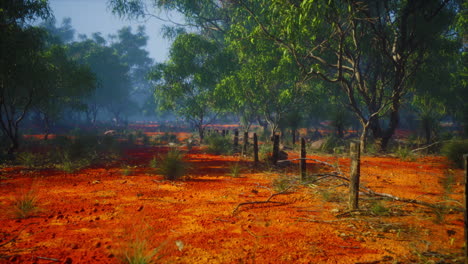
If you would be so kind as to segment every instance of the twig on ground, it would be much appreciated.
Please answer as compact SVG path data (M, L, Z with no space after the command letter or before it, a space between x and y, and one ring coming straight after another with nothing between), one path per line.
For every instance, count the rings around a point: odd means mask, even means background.
M281 202L270 201L272 198L278 195L284 194L288 193L288 190L292 187L288 187L287 189L281 192L271 194L268 198L268 199L264 201L260 201L244 202L237 205L232 212L232 215L236 215L235 214L240 207L244 205L255 204L263 204L268 203L281 204L283 205L287 203Z
M37 257L34 258L45 260L56 262L60 262L60 260L52 258L42 257L37 256Z
M0 244L0 248L1 247L14 241L18 238L23 230L28 226L34 223L30 223L26 225L14 236L14 237L7 241Z
M437 144L440 144L444 142L445 141L439 141L435 142L431 144L418 148L411 150L411 152L414 152L412 153L419 151L429 148Z

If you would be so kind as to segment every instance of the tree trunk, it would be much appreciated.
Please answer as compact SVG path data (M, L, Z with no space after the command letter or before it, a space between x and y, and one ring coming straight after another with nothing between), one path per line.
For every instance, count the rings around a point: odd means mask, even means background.
M367 134L369 126L368 122L367 124L362 124L363 129L360 136L360 149L362 153L364 153L367 145Z
M296 132L297 134L296 129L292 129L291 132L292 130L292 144L295 145L296 141Z
M390 114L389 123L387 129L383 130L382 129L380 125L378 117L371 120L371 125L370 127L373 134L373 136L375 140L375 144L379 152L384 152L387 150L388 144L394 133L399 123L399 116L398 109L392 109L392 112Z
M200 140L200 144L202 144L204 137L204 127L201 125L198 126L198 131Z

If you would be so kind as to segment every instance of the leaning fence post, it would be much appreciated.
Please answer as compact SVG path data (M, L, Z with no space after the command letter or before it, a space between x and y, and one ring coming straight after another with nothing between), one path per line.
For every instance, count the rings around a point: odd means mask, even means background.
M349 199L349 203L348 205L350 210L354 210L358 209L359 184L360 172L360 149L359 145L355 142L352 142L350 145L351 166L350 171L350 178Z
M275 134L274 136L273 149L273 165L276 165L279 157L279 135Z
M245 155L246 155L247 151L248 139L248 132L244 132L243 145L242 154Z
M257 163L259 162L258 151L258 140L257 135L255 132L253 135L253 142L254 158L254 162Z
M465 244L465 248L464 252L465 258L465 264L468 264L468 208L467 210L468 202L468 154L464 154L466 155L463 155L465 171L465 201L464 220L464 224Z
M303 138L301 138L301 144L300 163L300 167L301 179L304 181L306 177L306 148L305 139Z

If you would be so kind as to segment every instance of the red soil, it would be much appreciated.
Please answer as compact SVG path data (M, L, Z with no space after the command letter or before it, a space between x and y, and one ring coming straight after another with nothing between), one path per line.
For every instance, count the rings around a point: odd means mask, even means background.
M0 263L68 263L118 263L116 256L135 236L146 240L150 248L161 246L161 261L171 263L416 263L443 259L448 263L461 261L463 242L463 214L457 211L446 211L442 217L432 208L397 202L380 202L387 211L379 215L368 213L377 204L364 195L360 203L363 212L358 215L345 214L347 189L338 181L331 179L307 186L298 186L287 193L273 197L271 201L283 203L266 203L243 205L233 212L240 203L251 201L265 201L273 192L272 181L279 177L297 178L295 165L281 172L256 170L250 161L241 159L242 178L228 177L229 167L239 161L239 157L207 155L196 149L188 153L187 159L191 167L188 180L175 182L164 181L160 175L154 175L147 164L154 155L167 151L166 147L139 148L129 150L123 163L132 165L133 173L127 177L122 174L122 166L118 164L106 167L89 168L73 174L52 170L29 170L18 167L0 169L0 207L3 213L0 217ZM406 162L393 158L363 157L361 183L375 191L432 203L453 201L450 205L461 207L462 195L462 171L448 171L441 157L429 157L413 162ZM15 197L31 189L38 195L41 211L28 219L14 219L10 213ZM349 163L348 158L310 156L332 164L339 163L346 176ZM443 188L443 179L447 173L453 173L454 181L450 194ZM322 164L309 164L309 171L328 171Z

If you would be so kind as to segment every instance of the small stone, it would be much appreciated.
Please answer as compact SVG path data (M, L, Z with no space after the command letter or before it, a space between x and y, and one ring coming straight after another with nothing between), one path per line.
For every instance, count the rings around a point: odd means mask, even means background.
M338 213L340 210L336 208L335 208L331 210L331 213Z

